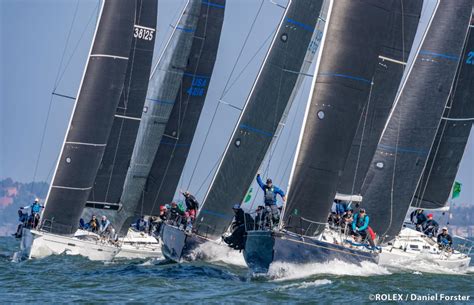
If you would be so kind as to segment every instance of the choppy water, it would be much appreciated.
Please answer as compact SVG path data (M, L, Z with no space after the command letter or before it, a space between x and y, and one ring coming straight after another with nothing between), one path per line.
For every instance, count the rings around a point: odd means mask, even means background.
M33 260L17 263L11 262L11 256L18 246L17 241L12 238L0 237L0 303L31 303L29 304L74 302L95 303L99 302L122 303L236 303L242 304L255 303L339 303L344 302L367 303L372 294L400 294L433 295L442 293L448 295L471 295L471 302L458 303L474 303L474 269L472 265L467 274L460 274L451 270L435 270L438 274L414 271L406 267L404 271L391 270L372 264L357 266L337 262L301 266L291 265L284 265L273 266L269 277L254 277L249 274L240 255L229 253L220 253L218 249L206 248L206 255L213 254L212 262L206 263L200 262L180 264L167 264L160 260L136 261L122 261L109 263L93 262L78 256L53 256L39 260Z

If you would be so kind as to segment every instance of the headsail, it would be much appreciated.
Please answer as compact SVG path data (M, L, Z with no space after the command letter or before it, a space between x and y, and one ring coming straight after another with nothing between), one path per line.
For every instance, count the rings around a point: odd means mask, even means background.
M46 201L46 206L42 217L43 221L52 221L51 231L60 234L73 234L76 230L99 167L114 119L114 116L124 84L125 77L133 35L133 26L136 4L136 0L126 0L118 1L104 0L90 53L74 107L69 126Z
M242 201L267 151L276 131L296 82L321 9L323 0L291 0L288 5L259 72L243 110L207 193L197 219L196 227L214 238L219 237L227 228L233 218L232 205Z
M414 63L407 76L387 122L370 167L362 189L363 200L362 205L367 209L371 219L371 226L379 235L390 239L398 234L422 174L439 125L442 114L450 92L466 35L472 6L472 0L464 0L456 1L442 0L438 2L427 30L424 35Z
M160 144L151 169L143 195L136 210L137 215L143 214L150 215L158 214L160 204L166 204L172 201L184 167L206 97L217 54L224 17L225 7L225 0L214 0L212 7L204 2L201 5L201 11L195 32L189 60L185 71L185 75L192 75L192 77L184 77L180 89L164 132L164 136Z
M336 185L351 146L361 112L370 95L383 37L387 35L387 21L395 1L365 0L367 1L335 1L328 17L328 25L311 97L308 103L290 181L289 196L284 215L284 227L289 230L308 235L318 233L324 226L315 225L315 223L325 223L336 192Z
M444 111L442 119L421 180L416 191L412 206L430 209L444 207L448 201L449 197L469 136L474 119L474 104L473 100L474 92L474 36L472 32L474 25L474 19L471 13L471 21L466 40L464 46L463 55L458 65L455 82L447 105Z
M118 106L116 110L112 127L103 158L86 206L93 208L101 208L105 205L109 209L118 209L126 174L128 169L139 126L147 89L153 55L157 17L157 0L137 0L137 6L135 16L134 33L124 85Z
M365 106L361 116L349 155L346 161L343 173L339 180L337 188L337 193L351 195L360 194L362 184L368 169L387 119L396 97L417 30L424 0L403 0L394 2L395 9L391 11L390 19L387 20L389 32L384 41L378 57L378 62L373 80L374 84L370 99Z

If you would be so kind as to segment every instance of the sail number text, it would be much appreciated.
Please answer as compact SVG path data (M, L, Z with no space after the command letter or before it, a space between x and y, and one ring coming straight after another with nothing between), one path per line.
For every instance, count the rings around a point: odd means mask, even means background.
M155 30L154 29L146 28L138 26L135 26L134 29L134 38L136 38L150 41L153 40Z

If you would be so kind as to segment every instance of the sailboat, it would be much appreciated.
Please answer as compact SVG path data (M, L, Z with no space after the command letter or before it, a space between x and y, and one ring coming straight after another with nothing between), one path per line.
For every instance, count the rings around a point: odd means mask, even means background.
M109 149L117 149L110 144L118 139L112 131L116 124L127 125L127 122L136 120L132 113L128 112L127 105L130 96L129 92L134 82L131 76L135 74L134 68L146 70L147 60L140 57L152 48L156 22L156 0L130 0L118 1L104 0L101 5L100 14L86 66L65 138L44 207L39 228L33 229L24 229L22 243L24 254L30 258L38 258L53 254L65 253L83 255L92 260L111 260L121 250L116 244L91 232L78 230L79 220L92 190L100 183L105 170L104 165L111 163Z
M325 34L318 59L316 77L313 81L312 94L308 102L290 179L288 200L284 208L283 219L279 229L275 230L259 227L247 231L244 253L245 261L253 272L266 273L272 263L278 262L289 263L309 263L322 262L337 259L351 263L359 263L363 261L377 262L378 254L376 250L362 245L347 244L345 240L325 240L323 234L330 209L335 195L339 174L342 170L355 134L358 120L375 84L374 76L382 47L389 32L388 21L397 17L401 10L398 1L331 1ZM377 33L371 32L376 27Z
M307 52L313 52L310 39L314 38L316 23L321 12L323 1L299 0L293 0L288 3L252 88L215 174L196 218L192 233L186 233L177 226L170 224L165 224L160 234L163 242L162 250L165 257L177 262L187 258L198 246L208 241L215 242L219 240L231 223L233 217L232 206L242 201L274 137L281 119L285 113L290 97L294 96L293 91L302 73L301 72Z
M427 210L437 210L445 208L466 146L473 122L474 108L471 98L474 78L473 63L470 59L474 45L474 38L471 31L474 26L474 19L471 11L469 26L462 50L462 55L458 60L457 69L451 91L437 130L434 142L431 147L427 162L411 203L412 208L421 208ZM405 223L397 236L384 247L380 259L380 264L389 265L406 260L422 260L428 264L432 264L448 268L461 270L469 266L470 260L469 253L456 250L448 251L439 248L435 239L427 236L421 232L417 231L412 225ZM464 37L461 23L458 37ZM435 19L432 26L436 26ZM443 9L440 4L438 9Z

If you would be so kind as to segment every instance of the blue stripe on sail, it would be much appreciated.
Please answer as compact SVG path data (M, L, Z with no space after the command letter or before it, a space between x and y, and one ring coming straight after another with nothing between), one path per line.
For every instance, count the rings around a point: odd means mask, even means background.
M457 61L460 59L459 56L452 55L446 54L437 53L429 51L427 51L422 50L419 54L424 55L429 55L435 57L439 57L451 60Z
M178 27L177 25L176 29L179 30L183 31L184 32L191 33L195 31L195 30L190 28Z
M225 214L212 211L208 210L201 210L200 213L208 214L211 215L223 218L227 218L228 216Z
M245 129L251 131L256 132L269 137L273 137L273 134L256 128L243 124L242 123L239 127L243 129Z
M225 7L224 5L216 4L217 3L212 3L208 1L202 1L202 4L212 7L220 8L224 9Z
M179 147L188 147L192 144L182 143L178 143L166 141L162 140L160 143L160 144L165 145L167 145Z
M353 76L344 74L335 73L331 73L327 72L328 73L321 73L317 75L320 76L327 76L331 77L331 76L335 77L339 77L344 78L355 80L363 82L370 84L371 84L371 81L367 79L360 77Z
M154 102L165 104L170 104L172 105L176 102L172 101L161 100L155 99L147 98L147 100Z
M289 23L296 25L308 31L312 32L314 31L314 27L312 27L296 20L292 19L288 17L286 17L286 21Z
M185 73L182 74L185 76L193 77L202 78L210 78L210 76L195 74L185 72Z
M397 152L414 153L422 155L427 155L428 153L428 151L424 150L419 150L414 148L404 147L396 147L382 144L378 144L378 148L379 148L386 151Z

